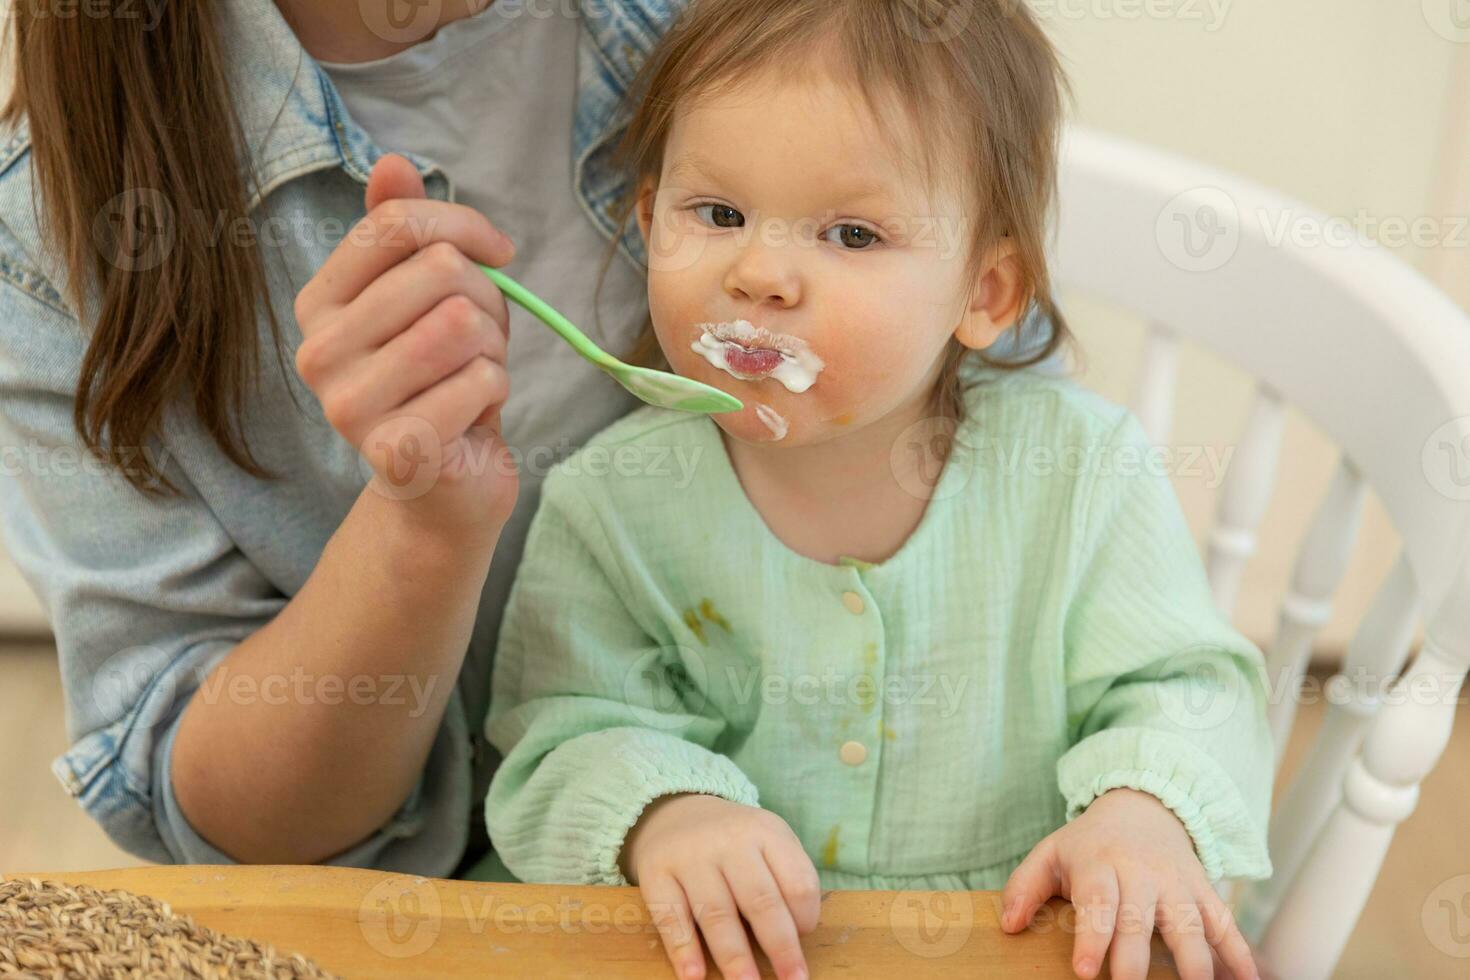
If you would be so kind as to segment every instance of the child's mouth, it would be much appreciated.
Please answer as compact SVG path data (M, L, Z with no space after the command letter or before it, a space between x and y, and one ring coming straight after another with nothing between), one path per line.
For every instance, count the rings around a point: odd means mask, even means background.
M754 377L762 377L769 374L779 366L783 358L780 351L768 348L747 348L733 342L726 342L724 346L725 361L732 371Z
M810 388L824 364L799 337L773 334L742 319L723 323L705 323L697 326L704 332L690 347L713 365L741 380L754 381L769 377L779 382L793 393L800 393Z

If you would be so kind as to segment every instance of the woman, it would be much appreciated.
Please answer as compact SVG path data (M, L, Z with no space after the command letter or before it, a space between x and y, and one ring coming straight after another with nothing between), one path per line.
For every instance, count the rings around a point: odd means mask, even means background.
M624 184L609 163L624 93L642 58L687 0L496 1L224 0L216 4L137 5L137 16L50 18L27 3L12 6L16 82L0 141L0 432L26 462L4 468L0 513L10 554L45 603L58 641L72 747L52 764L58 778L121 847L155 862L328 863L453 876L488 850L479 811L494 763L481 733L493 641L543 473L633 403L504 297L474 264L499 265L618 350L647 318L643 248L635 226L606 254Z
M491 765L480 730L492 642L541 472L632 403L540 326L519 324L507 349L505 299L467 259L501 266L584 325L596 322L592 302L616 193L606 166L614 112L638 59L683 6L663 0L545 4L459 0L410 6L352 0L233 0L219 4L167 3L153 15L57 18L14 4L16 83L0 161L0 425L5 443L30 448L27 464L5 470L4 524L9 552L48 607L61 659L72 748L53 764L59 779L122 848L156 862L323 862L448 875L487 846L471 803L483 799ZM443 426L442 445L511 443L525 454L518 472L495 459L416 494L382 493L369 484L373 424L432 392L412 413ZM603 284L606 338L626 343L647 316L635 231ZM67 286L89 272L97 277L81 316ZM110 463L87 456L105 423ZM509 373L519 391L497 420ZM360 398L386 389L400 394L392 405Z

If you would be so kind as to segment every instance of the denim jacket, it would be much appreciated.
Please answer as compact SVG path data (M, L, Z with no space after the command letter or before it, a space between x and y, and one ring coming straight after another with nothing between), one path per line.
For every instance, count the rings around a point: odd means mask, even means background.
M326 423L319 403L292 371L282 372L261 304L261 396L252 399L240 425L259 461L284 478L260 482L234 467L190 413L166 411L159 436L143 448L184 495L149 499L89 456L72 428L71 409L86 341L56 256L47 253L32 202L31 136L24 120L0 134L0 443L0 514L8 552L47 608L58 645L71 747L51 767L61 783L119 846L145 859L166 863L232 863L191 828L176 804L167 773L181 711L202 679L237 644L270 620L302 586L369 477L355 450ZM307 55L271 0L227 0L222 6L234 98L251 156L251 217L332 220L349 229L363 214L363 189L380 149L348 116L327 74ZM326 863L444 876L453 872L482 822L472 817L494 766L479 730L488 697L488 665L465 671L452 695L421 779L396 815L374 834ZM616 233L612 207L624 186L607 161L621 118L621 100L638 65L688 0L583 0L572 152L576 194L604 236ZM294 295L332 250L329 242L295 239L265 250L267 283L288 356L302 340L292 309ZM409 153L432 198L453 201L453 187L435 163ZM641 267L646 259L636 225L630 223L619 249ZM470 649L489 650L493 641L478 624Z

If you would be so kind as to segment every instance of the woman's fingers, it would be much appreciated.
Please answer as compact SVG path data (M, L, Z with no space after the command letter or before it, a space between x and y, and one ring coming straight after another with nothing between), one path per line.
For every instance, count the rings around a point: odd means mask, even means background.
M392 418L405 417L427 421L444 445L464 432L489 406L504 403L509 391L509 376L504 366L483 357L475 357L458 370L431 388L405 403L400 411L392 413ZM473 460L482 465L490 461Z
M505 296L477 265L501 265L513 258L513 245L482 215L465 206L425 198L422 180L409 160L389 153L374 165L365 197L368 211L296 296L295 313L304 337L296 353L296 371L317 396L332 426L354 445L371 436L384 422L406 413L430 420L446 445L473 425L498 431L501 405L509 388L503 370L508 344L509 314Z
M1161 894L1158 910L1159 932L1172 952L1176 968L1182 980L1211 980L1214 974L1210 949L1206 942L1195 898L1187 891L1180 887Z
M498 324L485 311L461 294L446 298L381 349L354 363L330 388L328 398L349 402L359 417L371 419L386 415L479 356L503 365L506 360L507 341Z
M492 433L497 436L501 436L501 414L502 404L491 404L471 423L471 427L480 430L484 434Z
M1118 883L1112 865L1093 861L1073 880L1069 898L1078 911L1077 934L1074 944L1073 967L1077 975L1085 980L1089 980L1097 975L1113 937L1118 901Z
M719 867L703 865L679 879L690 904L693 915L711 955L726 980L758 980L758 970L735 899Z
M1014 932L1026 926L1039 906L1061 891L1061 882L1055 858L1057 853L1049 836L1039 842L1013 871L1006 882L1002 895L1003 912L1000 926L1007 932Z
M750 925L755 938L771 963L779 980L806 980L807 970L795 923L782 893L763 855L757 854L748 859L727 863L722 869L726 881L744 918Z
M1136 875L1120 881L1119 902L1110 960L1112 980L1142 980L1146 978L1151 957L1151 941L1156 915L1157 890L1152 878L1146 875Z
M315 324L301 323L304 336L297 353L297 370L313 387L333 383L335 372L383 350L444 301L459 296L483 311L502 336L508 336L509 315L506 299L497 286L453 244L434 243L409 260L389 270L343 307L323 314Z
M657 929L670 962L677 976L683 980L703 980L705 973L705 955L697 935L686 895L678 881L668 874L658 874L640 883L640 889L652 921Z
M335 247L313 277L296 296L295 313L299 322L314 322L319 314L346 306L385 272L436 242L450 243L472 261L494 266L506 265L514 256L514 248L508 237L483 215L466 206L438 200L394 198L383 202L368 212Z
M411 323L446 298L462 294L499 323L510 323L510 310L499 287L455 245L441 241L424 248L410 260L393 267L369 285L333 318L358 325L353 335L332 339L332 344L349 351L369 351L391 342L403 323Z
M424 183L415 166L405 157L397 153L386 153L372 166L364 193L365 210L370 211L384 201L395 198L426 198Z

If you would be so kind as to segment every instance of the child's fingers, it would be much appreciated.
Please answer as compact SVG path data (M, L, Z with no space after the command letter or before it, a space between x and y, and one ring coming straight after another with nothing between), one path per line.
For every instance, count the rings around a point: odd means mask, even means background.
M684 980L702 980L705 975L705 956L695 930L692 915L684 892L678 881L666 874L658 874L640 882L640 890L653 922L658 931L668 957L676 975Z
M1151 941L1156 915L1157 888L1153 879L1146 875L1134 875L1120 880L1120 897L1110 960L1112 980L1145 980L1151 957Z
M733 861L721 868L745 920L749 923L757 941L771 963L779 980L806 980L807 970L795 923L782 893L763 856L752 860Z
M811 861L793 835L790 846L786 849L775 843L763 846L763 854L790 911L798 932L804 935L814 930L820 918L821 900L820 879Z
M1205 886L1198 889L1200 911L1206 940L1228 967L1236 980L1258 980L1258 973L1249 945L1239 930L1236 918L1212 888Z
M1088 865L1073 879L1069 897L1078 912L1078 931L1074 944L1073 967L1077 975L1085 980L1090 980L1098 974L1113 936L1118 900L1118 885L1114 869L1108 864L1095 862Z
M1181 980L1212 980L1213 970L1210 948L1206 942L1196 899L1186 889L1173 889L1162 894L1158 907L1158 922L1160 934L1171 951Z
M1214 980L1247 980L1241 976L1230 969L1220 957L1218 948L1210 947L1212 959L1213 976ZM1258 962L1253 968L1253 972L1250 976L1260 980L1282 980L1267 969L1263 969Z
M758 980L758 970L736 902L720 869L711 865L698 868L681 877L680 882L689 901L696 921L712 957L726 980Z
M1013 932L1026 926L1039 906L1061 890L1061 882L1055 859L1055 850L1049 837L1037 844L1010 875L1002 892L1002 912L1001 924L1004 931Z

